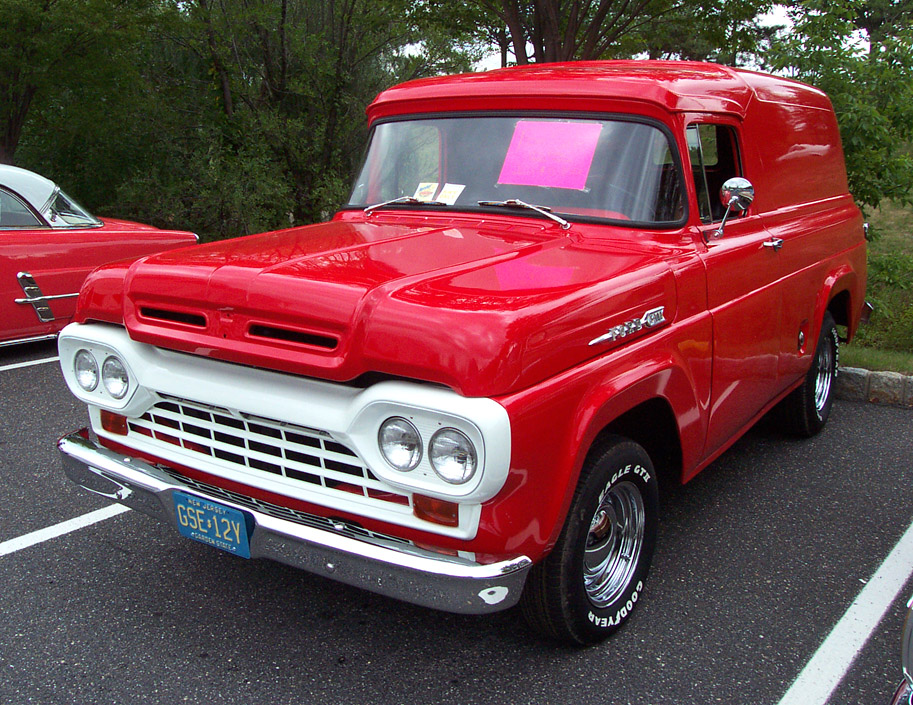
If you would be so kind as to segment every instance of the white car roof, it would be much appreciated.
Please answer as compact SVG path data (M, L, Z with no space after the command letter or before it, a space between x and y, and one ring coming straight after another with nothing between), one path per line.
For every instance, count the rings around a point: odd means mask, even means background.
M51 198L56 188L56 184L50 180L33 172L20 168L8 165L0 164L0 185L18 194L29 202L31 206L37 210L41 210Z

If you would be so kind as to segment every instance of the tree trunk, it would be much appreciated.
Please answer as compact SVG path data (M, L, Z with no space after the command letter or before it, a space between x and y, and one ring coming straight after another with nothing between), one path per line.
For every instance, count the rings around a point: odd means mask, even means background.
M203 10L206 36L214 71L218 77L222 96L223 111L228 118L232 118L234 111L233 100L228 72L219 55L216 42L216 33L213 25L211 13L207 0L199 0L199 6Z
M503 16L509 32L514 49L515 57L518 65L524 65L529 64L529 57L527 51L526 44L527 38L525 28L521 19L519 6L517 0L502 0Z
M37 89L32 85L28 85L17 95L17 91L1 91L8 96L10 102L0 116L0 157L0 163L14 165L14 157L31 103Z

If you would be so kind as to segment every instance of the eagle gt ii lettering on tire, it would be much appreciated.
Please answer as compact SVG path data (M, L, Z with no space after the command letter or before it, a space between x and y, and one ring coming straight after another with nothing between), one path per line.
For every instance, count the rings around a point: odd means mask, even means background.
M658 488L654 469L649 457L640 445L618 436L610 436L593 449L583 469L564 527L552 552L530 574L521 603L524 615L535 630L563 642L581 645L596 643L606 638L626 621L641 598L655 544L657 524Z

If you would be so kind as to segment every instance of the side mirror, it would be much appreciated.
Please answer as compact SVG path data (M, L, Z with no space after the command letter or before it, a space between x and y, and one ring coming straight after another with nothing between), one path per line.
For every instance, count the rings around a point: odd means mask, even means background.
M733 208L740 211L746 210L754 200L754 188L750 181L741 177L735 177L727 180L722 186L720 192L720 197L722 204L728 208Z
M717 239L723 236L725 224L732 210L744 211L750 206L754 199L754 188L750 181L742 177L733 177L724 182L720 191L720 197L722 204L727 208L719 227L713 237Z

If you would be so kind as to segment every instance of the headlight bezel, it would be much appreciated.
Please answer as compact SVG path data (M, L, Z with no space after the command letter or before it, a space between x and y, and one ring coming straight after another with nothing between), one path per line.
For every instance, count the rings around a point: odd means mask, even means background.
M401 490L446 500L470 503L483 502L494 496L502 487L509 468L510 450L509 422L503 407L492 400L483 398L469 399L458 397L447 391L404 382L387 382L361 393L362 408L348 426L345 435L377 478ZM468 438L476 452L476 470L464 483L451 483L442 478L434 468L429 458L429 445L436 432L451 428ZM414 469L408 472L396 471L384 458L378 443L378 429L390 417L403 417L415 426L421 436L424 450L422 459ZM492 450L487 440L489 434L499 442Z
M146 394L137 394L141 389L140 381L127 356L121 349L105 340L93 340L84 336L64 336L62 333L58 340L58 351L61 369L70 391L79 399L85 403L118 412L134 407L138 401L146 402ZM128 388L120 398L112 395L106 387L103 377L103 366L109 357L116 357L120 362L129 380ZM80 384L77 377L76 356L83 352L90 356L98 368L98 380L93 389L89 390ZM80 324L70 324L75 327Z

